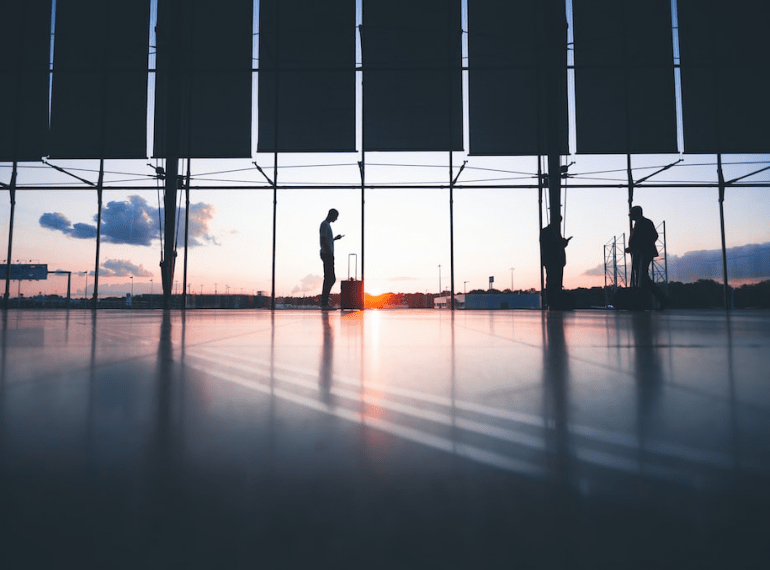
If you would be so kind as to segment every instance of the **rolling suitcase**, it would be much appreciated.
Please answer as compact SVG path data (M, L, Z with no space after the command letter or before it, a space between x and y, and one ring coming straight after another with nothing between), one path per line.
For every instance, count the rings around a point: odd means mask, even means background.
M364 300L363 281L357 281L357 254L349 254L348 261L348 279L341 281L341 301L340 303L341 309L352 309L361 310L364 306ZM354 276L351 280L350 273L350 258L355 256L355 263Z

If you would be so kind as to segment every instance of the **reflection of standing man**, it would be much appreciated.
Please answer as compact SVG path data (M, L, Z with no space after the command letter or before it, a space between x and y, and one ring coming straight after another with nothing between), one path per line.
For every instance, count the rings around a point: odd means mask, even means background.
M330 322L328 313L322 313L323 331L323 346L320 366L319 379L319 384L321 396L324 403L331 405L333 401L331 393L332 381L333 359L333 330Z
M334 236L330 224L338 219L338 211L332 208L329 211L326 218L320 225L320 256L323 262L324 270L324 278L321 301L322 310L330 310L334 307L329 306L329 298L331 289L336 281L334 266L334 241L342 238L342 235Z
M663 294L650 278L649 271L652 260L659 255L656 246L658 234L652 221L644 217L642 207L636 205L630 209L629 215L634 224L629 237L629 242L625 252L631 253L632 261L632 284L652 292L658 300L661 309L665 307L666 301Z
M560 213L556 212L551 214L551 222L541 230L540 239L542 263L546 270L546 303L549 309L564 308L562 303L563 273L566 262L566 254L565 249L572 237L568 238L562 238L560 227L562 219Z

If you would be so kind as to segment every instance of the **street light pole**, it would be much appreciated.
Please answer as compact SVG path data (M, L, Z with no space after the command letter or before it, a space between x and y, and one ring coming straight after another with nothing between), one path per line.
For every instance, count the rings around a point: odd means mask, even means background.
M130 303L131 308L133 308L134 298L134 290L133 286L134 282L134 276L130 276L131 282L131 305Z
M441 281L441 266L439 263L438 267L439 271L439 288L438 292L439 296L440 296L442 292Z
M510 268L511 274L511 293L513 293L514 289L514 272L515 268L513 267Z

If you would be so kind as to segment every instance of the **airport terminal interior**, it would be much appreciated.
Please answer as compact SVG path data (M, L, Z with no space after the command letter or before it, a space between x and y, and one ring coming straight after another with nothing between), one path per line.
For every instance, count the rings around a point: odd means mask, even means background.
M481 311L415 310L317 311L11 310L3 312L0 373L0 568L761 568L767 563L770 496L770 317L764 311Z
M613 189L627 193L629 211L641 189L680 193L699 188L719 209L725 294L728 286L725 191L770 187L770 182L745 179L767 169L769 118L768 0L216 0L4 0L0 5L0 189L10 196L0 354L0 569L95 568L573 569L768 568L770 544L770 314L759 310L290 310L171 310L174 281L185 283L191 190L270 191L273 210L241 224L272 228L272 252L260 255L260 264L272 263L270 296L276 299L278 192L360 191L361 283L364 279L364 203L373 190L445 190L452 296L464 278L454 278L454 190L530 191L539 198L532 232L563 217L567 190ZM103 200L126 200L133 191L157 198L157 238L148 234L141 245L161 243L160 278L153 283L165 309L99 309L98 279L109 259L99 244L131 244L132 223L122 222L116 234L105 233ZM38 226L63 233L47 249L64 257L75 238L92 240L94 265L50 259L51 269L92 277L93 308L29 310L8 305L12 266L33 257ZM57 192L95 192L96 208L81 211L74 226L63 212L29 213L30 195L45 200ZM585 180L568 172L574 155L620 157L623 166L609 180L604 165ZM279 174L279 163L305 169L323 160L333 166L347 152L343 175L309 181ZM215 170L196 180L190 160L242 160L245 183ZM684 161L709 168L708 180L654 178ZM537 173L486 167L488 160L529 157ZM431 178L401 174L430 154ZM470 156L485 168L483 175L458 179ZM722 157L745 162L752 173L722 170ZM439 247L427 229L409 248ZM740 226L768 227L755 207ZM665 156L654 169L639 170L638 157ZM130 176L113 164L130 162Z

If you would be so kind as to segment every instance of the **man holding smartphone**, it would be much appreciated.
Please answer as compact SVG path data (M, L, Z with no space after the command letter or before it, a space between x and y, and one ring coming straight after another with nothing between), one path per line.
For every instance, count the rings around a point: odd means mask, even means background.
M329 305L329 298L332 287L336 281L334 266L334 241L341 239L342 235L333 236L331 224L337 220L339 214L337 210L333 208L328 211L327 216L320 226L320 256L323 262L324 272L324 277L321 301L321 310L332 310L335 308Z

